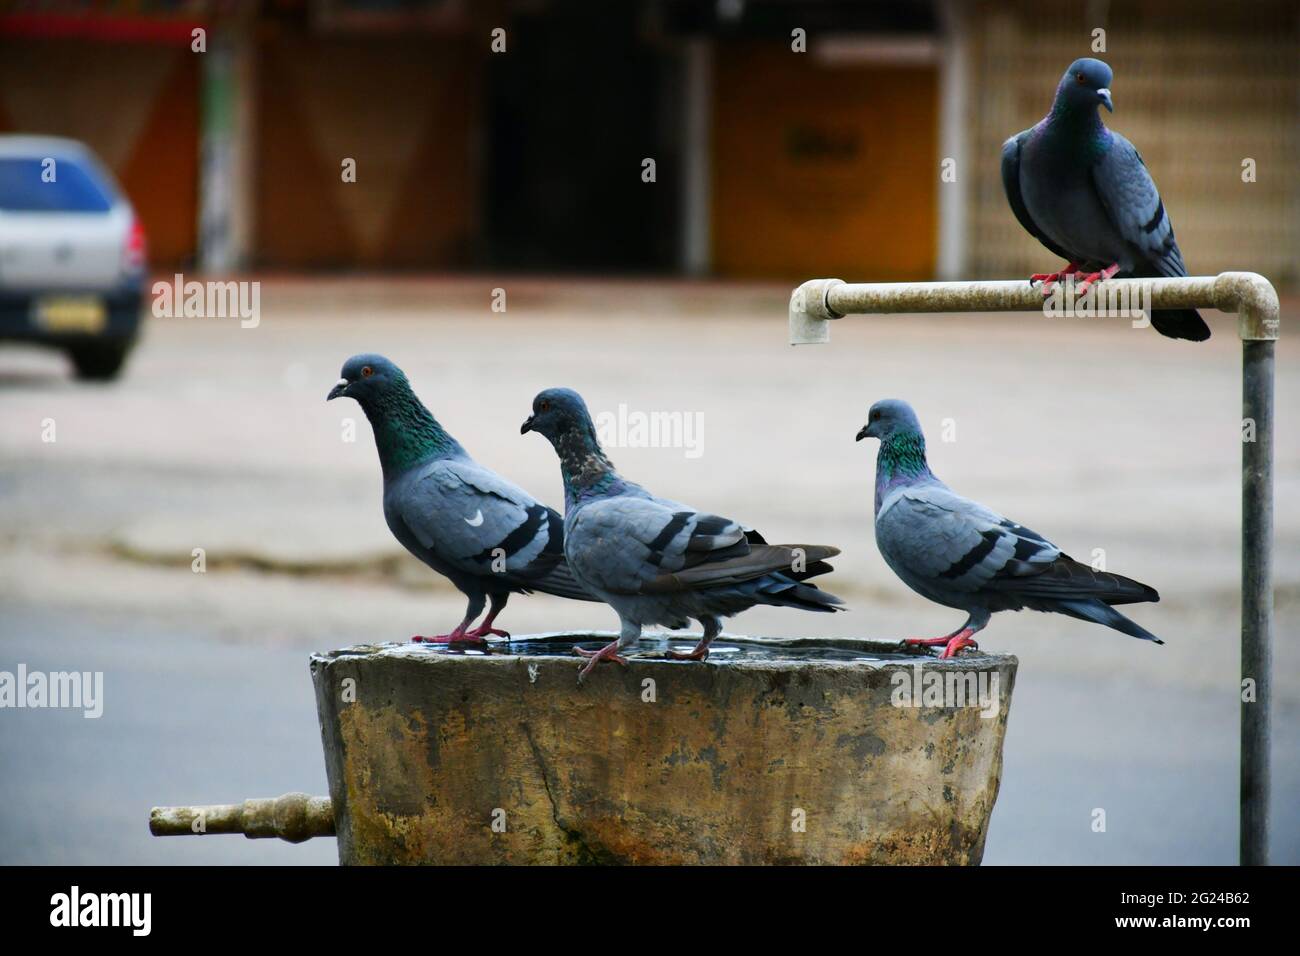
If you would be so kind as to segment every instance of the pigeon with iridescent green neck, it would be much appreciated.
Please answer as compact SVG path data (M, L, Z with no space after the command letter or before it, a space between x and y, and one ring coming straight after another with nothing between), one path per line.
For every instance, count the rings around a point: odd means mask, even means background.
M420 560L450 580L469 599L465 618L448 634L412 639L435 643L484 642L487 635L510 636L492 625L511 594L535 591L582 600L595 600L571 575L563 554L563 525L559 514L474 460L419 401L402 370L381 355L365 354L349 358L327 400L345 396L358 402L371 423L383 473L383 509L388 526L398 541ZM489 613L479 628L469 629L490 599Z
M1154 635L1114 609L1111 605L1159 601L1159 594L1150 587L1120 575L1097 570L1075 561L1039 534L953 492L929 470L922 428L911 406L899 400L883 400L870 407L867 424L857 433L857 440L870 437L880 440L876 469L875 532L879 552L893 571L913 590L936 603L964 611L969 617L960 628L942 637L906 639L905 643L945 647L940 657L951 657L963 648L976 646L972 636L987 625L993 612L1026 609L1058 613L1106 626L1139 639L1163 643Z
M573 390L560 388L543 391L534 399L531 416L522 424L521 433L535 431L549 439L559 457L565 493L565 554L576 579L615 610L622 624L619 639L598 650L574 649L591 660L580 672L580 682L602 660L627 663L619 653L637 640L646 624L683 629L692 617L702 624L703 636L693 652L668 656L702 661L708 656L710 642L721 630L721 619L760 604L832 613L842 601L804 580L832 570L824 560L840 552L836 547L809 545L768 545L758 533L731 520L656 496L619 475L601 447L584 400Z
M1053 253L1069 261L1065 268L1055 273L1033 275L1030 282L1042 280L1045 296L1056 282L1071 276L1081 281L1074 294L1082 297L1092 285L1112 276L1146 278L1186 276L1186 268L1161 197L1139 153L1126 138L1103 125L1098 107L1113 111L1111 67L1099 60L1085 57L1072 63L1060 80L1050 112L1037 125L1008 139L1002 147L1001 171L1006 196L1019 223ZM1166 337L1201 341L1210 338L1210 328L1193 309L1153 310L1150 323Z

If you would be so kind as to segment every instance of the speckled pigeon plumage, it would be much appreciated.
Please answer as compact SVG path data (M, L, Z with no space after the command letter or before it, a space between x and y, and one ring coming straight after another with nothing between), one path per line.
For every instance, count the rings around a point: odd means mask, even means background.
M384 517L397 540L420 560L449 579L469 600L465 618L450 634L415 639L436 642L483 641L487 635L510 636L491 626L512 593L542 592L582 600L596 600L571 576L563 555L563 525L560 515L499 475L474 461L419 400L401 369L381 355L365 354L349 358L328 398L347 397L357 400L372 425L383 473ZM490 599L489 615L477 630L468 629Z
M1038 124L1008 139L1002 147L1002 180L1012 210L1022 226L1052 252L1070 262L1058 273L1034 275L1044 281L1044 292L1066 275L1088 276L1078 288L1080 296L1097 280L1112 276L1145 278L1186 276L1186 269L1161 197L1139 153L1126 138L1103 125L1097 107L1112 109L1110 68L1100 60L1085 58L1075 61L1061 78L1050 113ZM1210 338L1210 329L1194 309L1153 311L1151 323L1164 336L1200 341Z
M659 497L620 476L601 448L584 401L569 389L549 389L539 394L521 432L536 431L550 440L559 457L565 493L565 552L575 578L616 610L621 622L620 638L598 651L578 651L591 659L579 678L586 676L599 660L625 661L616 653L637 641L645 625L684 628L693 617L704 627L703 639L691 654L670 656L704 660L711 640L721 631L721 619L760 604L833 612L840 599L803 581L832 569L824 560L839 553L836 547L809 545L768 545L759 534L734 521Z
M1159 601L1156 590L1118 574L1099 571L1073 560L1041 535L953 492L929 470L921 427L911 406L899 400L883 400L873 405L856 439L871 437L879 440L875 495L875 535L880 553L892 570L914 591L937 603L967 612L968 620L957 630L940 638L908 639L911 644L945 645L944 658L973 643L971 636L986 626L993 612L1024 609L1059 613L1106 626L1137 638L1162 643L1157 637L1117 611L1111 605Z

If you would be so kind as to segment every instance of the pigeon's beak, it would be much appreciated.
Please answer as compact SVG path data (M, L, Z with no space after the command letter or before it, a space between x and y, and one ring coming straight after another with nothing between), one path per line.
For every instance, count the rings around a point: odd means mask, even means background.
M520 435L525 434L533 430L534 420L533 416L529 416L522 424L520 427Z
M857 432L855 441L860 441L869 436L869 425L865 425Z
M1097 94L1100 99L1101 103L1108 111L1113 113L1113 105L1111 91L1107 88L1101 88L1097 90Z
M338 397L346 395L346 390L349 384L348 379L340 378L327 395L327 402Z

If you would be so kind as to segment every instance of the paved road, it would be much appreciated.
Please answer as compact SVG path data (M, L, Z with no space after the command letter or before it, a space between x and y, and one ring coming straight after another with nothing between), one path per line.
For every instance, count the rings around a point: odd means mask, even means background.
M274 796L288 791L328 792L305 651L299 648L242 646L223 641L201 626L159 628L125 615L48 609L22 611L5 619L4 668L23 660L30 671L86 670L104 672L104 715L92 720L72 710L19 710L4 712L0 748L0 807L0 863L122 863L135 864L336 863L334 840L316 840L295 847L277 840L250 840L236 836L160 839L148 833L148 811L154 805L239 802L249 796Z
M774 635L807 633L884 638L955 627L954 615L911 596L881 563L870 536L870 449L851 441L871 400L890 394L910 398L931 431L931 463L950 483L1048 534L1079 557L1103 548L1110 566L1159 586L1163 601L1133 614L1169 642L1158 648L1051 615L1001 615L982 643L1022 659L1006 745L1006 770L988 841L986 863L1229 863L1235 859L1238 469L1237 348L1228 317L1218 317L1208 346L1185 346L1121 327L997 317L885 319L840 323L828 348L785 347L780 289L508 282L510 312L488 312L490 282L267 283L259 328L180 320L153 323L125 381L110 388L69 383L58 358L16 348L0 356L0 668L104 670L106 704L99 721L68 712L0 710L0 862L333 862L331 840L295 846L231 837L159 840L147 836L147 808L166 802L222 802L326 787L306 661L310 652L373 637L395 639L456 621L460 601L394 552L379 512L377 471L366 423L353 407L322 402L346 354L378 348L404 364L433 408L476 454L554 503L558 484L550 448L516 431L537 388L558 383L579 386L596 410L682 411L703 416L703 455L689 458L683 448L613 448L619 466L663 493L748 519L770 534L839 543L845 551L828 586L848 598L854 613L810 621L793 612L761 608L735 621L736 631ZM1300 863L1300 447L1279 441L1275 860ZM608 610L541 597L513 603L504 622L516 632L614 625ZM1286 340L1279 349L1279 422L1285 436L1300 396L1300 352ZM194 547L206 548L208 572L190 572ZM341 441L345 416L357 419L357 442ZM1106 809L1107 832L1092 833L1092 811ZM57 442L40 441L44 419L56 420ZM943 419L953 419L956 441L941 440Z

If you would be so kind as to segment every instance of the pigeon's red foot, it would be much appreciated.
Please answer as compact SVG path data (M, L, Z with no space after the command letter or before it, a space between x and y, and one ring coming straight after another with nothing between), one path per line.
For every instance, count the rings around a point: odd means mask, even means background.
M709 650L708 646L704 644L699 644L692 651L685 653L674 651L670 649L665 652L665 656L670 659L677 660L704 661L709 657Z
M954 657L958 652L967 647L978 649L978 644L970 637L974 632L969 629L964 629L956 634L948 641L944 650L939 656L942 659Z
M1100 271L1084 275L1080 283L1075 290L1075 298L1083 298L1097 282L1110 278L1121 268L1117 263L1111 265Z
M952 634L934 638L912 638L904 639L901 643L914 646L943 646L945 650L938 656L942 659L955 656L957 652L966 647L973 647L978 649L978 645L971 637L976 632L968 627Z
M581 670L578 677L579 683L583 682L596 665L603 660L608 660L627 667L628 661L617 653L618 642L614 641L597 651L587 650L576 646L572 648L575 653L589 659L588 663Z
M952 639L953 635L946 635L946 636L931 638L910 638L904 639L901 643L908 645L919 646L933 646L946 645Z
M1070 262L1062 270L1052 273L1038 273L1031 275L1030 280L1031 285L1035 282L1043 282L1041 290L1044 297L1050 296L1054 285L1070 276L1078 275L1078 263Z
M466 632L463 639L470 640L480 640L490 636L497 636L507 638L512 637L509 632L489 626L483 625L471 631Z
M486 644L485 639L474 632L466 632L462 626L448 634L429 636L414 635L411 639L413 643L446 644L460 644L464 643L475 644Z

